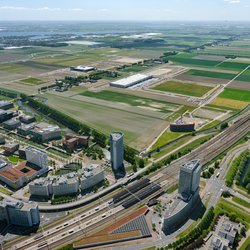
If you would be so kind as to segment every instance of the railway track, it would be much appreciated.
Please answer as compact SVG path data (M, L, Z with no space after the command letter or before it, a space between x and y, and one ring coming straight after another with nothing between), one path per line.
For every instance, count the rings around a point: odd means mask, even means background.
M92 217L97 217L111 209L123 206L123 209L116 212L119 217L127 211L128 212L135 207L138 202L144 202L145 204L152 198L162 193L163 187L166 188L178 181L178 174L180 165L187 161L197 158L201 159L202 165L208 162L219 154L223 152L235 143L243 136L250 131L250 112L223 132L186 156L177 160L167 167L162 169L150 175L151 178L159 173L163 176L152 182L147 179L137 181L134 184L130 185L124 190L110 198L114 201L114 205L108 204L108 206L90 215L85 217L80 213L76 215L74 219L67 220L68 226L64 221L60 225L64 227L59 228L59 225L53 227L51 230L56 230L46 235L46 231L42 233L41 240L37 235L29 237L23 238L3 248L4 250L15 249L54 249L47 246L47 244L38 248L37 246L48 240L56 238L54 236L63 237L62 231L66 231L67 233L66 237L58 239L58 244L55 242L51 242L51 246L58 246L72 241L79 237L82 237L83 233L87 234L95 226L91 224L87 229L82 229L79 225L91 220ZM78 227L78 230L74 233L69 233L73 230ZM164 182L165 183L161 188L160 184ZM103 224L109 218L105 218ZM37 240L33 237L38 237ZM105 201L101 204L104 205Z

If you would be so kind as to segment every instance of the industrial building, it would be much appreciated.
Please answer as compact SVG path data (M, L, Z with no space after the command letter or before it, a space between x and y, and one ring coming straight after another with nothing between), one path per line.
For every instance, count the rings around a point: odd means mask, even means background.
M152 78L152 76L150 76L143 74L136 74L120 80L116 81L110 83L110 86L114 87L123 88L127 88L135 85L148 80Z
M116 171L123 166L124 155L124 151L123 140L124 136L123 133L118 132L114 132L110 134L110 145L111 161L111 165L113 170Z
M3 221L11 225L15 225L25 227L32 227L36 225L39 225L40 221L40 217L38 208L37 204L33 203L25 203L14 201L10 201L5 199L1 201L0 202L0 221Z
M103 181L105 177L102 168L98 166L99 167L88 167L84 169L80 170L76 173L72 173L64 175L60 177L56 176L52 176L38 179L33 182L29 184L29 191L31 195L36 196L48 197L55 196L60 196L76 194L80 192L90 188L98 184Z
M31 129L29 134L32 136L35 141L42 142L46 142L51 140L60 139L61 137L61 129L56 125L52 125L42 122L41 123L35 124L33 128Z
M199 188L201 169L200 160L194 160L182 165L180 169L179 180L179 187L178 194L175 196L171 205L166 211L164 216L164 220L162 228L163 231L168 234L178 229L188 218L197 205L200 204Z
M24 124L20 126L17 128L17 133L25 136L29 135L32 133L30 132L35 126L35 124Z
M42 169L48 169L48 154L46 152L31 146L30 146L25 149L26 154L26 158L28 162L33 164L41 168Z
M80 65L78 66L69 68L74 71L84 72L87 73L88 72L96 70L95 69L95 68L91 66L86 66Z

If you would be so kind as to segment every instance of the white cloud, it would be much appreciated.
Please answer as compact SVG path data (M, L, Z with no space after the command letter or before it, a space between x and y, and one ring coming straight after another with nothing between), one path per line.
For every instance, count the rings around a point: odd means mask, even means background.
M60 9L62 8L51 8L46 6L38 8L30 8L15 6L0 6L0 10L9 10L18 11L22 10L35 11L68 11L72 12L74 11L78 12L85 11L84 9L80 8Z
M97 10L101 12L105 12L110 11L108 9L104 8L102 9Z
M241 0L223 0L226 2L230 4L237 4L241 3Z

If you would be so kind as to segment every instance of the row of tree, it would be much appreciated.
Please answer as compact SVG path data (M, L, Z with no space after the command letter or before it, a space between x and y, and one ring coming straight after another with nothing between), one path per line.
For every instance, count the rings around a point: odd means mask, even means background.
M103 148L107 146L109 142L108 137L104 134L92 128L91 128L87 125L82 123L63 113L51 107L32 97L22 94L21 97L23 101L27 102L28 105L54 120L61 124L77 133L81 134L90 135L93 137L93 141L100 145ZM136 163L135 162L136 156L138 153L136 150L126 145L125 144L124 151L124 156L125 160L132 164Z

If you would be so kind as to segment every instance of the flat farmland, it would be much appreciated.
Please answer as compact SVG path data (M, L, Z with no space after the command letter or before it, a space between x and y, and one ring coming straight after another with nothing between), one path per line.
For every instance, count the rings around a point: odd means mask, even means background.
M174 111L175 111L180 108L180 106L175 104L161 101L154 100L152 99L135 96L128 94L111 91L105 90L107 91L95 92L86 91L82 93L83 96L95 98L108 101L127 104L131 106L139 107L154 111L166 112L167 113Z
M213 89L214 88L209 86L193 83L184 82L172 81L168 81L154 87L153 88L153 89L165 92L169 92L186 95L190 96L201 97L209 91Z
M229 99L225 98L217 97L219 98L217 98L211 103L213 107L226 108L235 110L239 110L244 108L245 107L250 103L248 102L242 101Z
M231 88L225 88L225 90L218 96L222 98L235 100L240 101L246 102L250 103L250 91L244 90L235 89Z
M237 74L226 73L222 72L212 71L198 70L192 69L185 73L185 74L190 75L205 77L212 78L224 79L229 80L233 79L236 75Z
M20 82L33 85L39 85L45 83L41 80L36 78L28 78L20 80Z
M90 126L108 135L111 131L123 131L125 135L125 140L129 145L134 147L140 150L144 148L151 143L154 139L169 123L164 120L155 118L145 115L137 114L126 111L120 110L113 107L102 106L95 104L54 95L49 94L45 96L48 98L48 105Z

